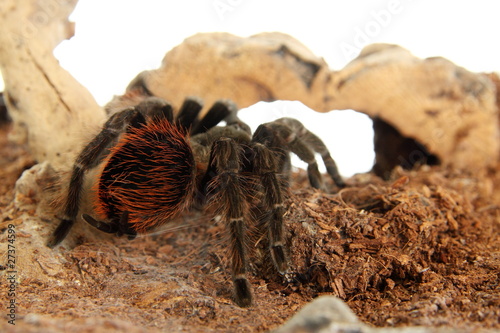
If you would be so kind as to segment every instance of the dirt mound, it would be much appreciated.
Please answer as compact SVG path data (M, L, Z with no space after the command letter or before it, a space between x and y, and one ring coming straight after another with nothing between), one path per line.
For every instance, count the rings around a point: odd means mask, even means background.
M286 217L294 271L286 279L276 274L268 259L265 243L259 242L253 251L250 281L254 289L256 305L248 309L238 308L233 301L221 226L208 213L194 212L186 214L158 234L141 237L133 241L112 237L103 240L81 237L74 248L56 248L53 257L40 256L30 265L39 265L47 276L36 275L22 278L17 287L17 328L29 332L44 330L59 332L75 329L92 331L137 332L169 330L194 332L221 331L233 332L264 331L277 328L308 302L319 295L332 294L342 298L363 321L379 327L417 325L469 328L500 328L500 260L499 223L500 195L496 189L500 182L499 170L490 170L484 174L465 174L437 167L424 167L415 172L396 170L388 182L370 174L357 175L348 180L348 188L330 194L308 188L306 175L301 172L294 175L294 184ZM42 221L36 232L29 231L30 219L21 218L21 212L12 204L15 180L32 162L20 147L5 143L6 129L1 132L2 144L0 149L1 209L0 229L5 236L9 224L16 223L18 251L40 251L30 245L41 239L45 240L53 229L55 221ZM51 270L51 262L60 258L63 270ZM1 283L1 299L8 299L6 284ZM14 329L5 320L0 323L0 328ZM6 252L6 245L1 245L0 253Z

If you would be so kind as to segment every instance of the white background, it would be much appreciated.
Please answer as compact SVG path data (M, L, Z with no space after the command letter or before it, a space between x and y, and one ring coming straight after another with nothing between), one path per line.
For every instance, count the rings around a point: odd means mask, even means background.
M495 71L499 68L500 50L498 34L500 30L499 5L493 0L460 1L444 0L380 0L350 1L328 0L297 1L285 0L190 0L177 1L165 0L80 0L71 18L76 24L76 35L70 40L64 42L54 51L62 66L92 92L99 104L105 104L113 95L122 93L132 78L142 70L158 68L165 53L188 37L199 32L225 31L241 36L247 36L266 31L278 31L290 34L327 61L332 70L342 69L365 44L378 42L395 43L407 48L418 57L442 56L472 71ZM242 117L253 126L286 115L296 117L326 141L344 176L369 170L374 162L371 122L366 116L350 111L336 111L320 115L297 103L276 102L270 104L260 103L249 112L241 111Z

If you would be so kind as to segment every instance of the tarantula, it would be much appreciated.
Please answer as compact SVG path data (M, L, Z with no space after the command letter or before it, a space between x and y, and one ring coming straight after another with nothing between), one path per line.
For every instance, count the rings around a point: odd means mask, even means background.
M64 209L64 216L48 242L48 246L54 247L66 237L78 216L83 189L84 177L88 170L101 167L95 190L95 216L81 214L84 220L102 232L128 235L131 239L160 225L196 202L203 203L206 196L216 207L216 211L225 225L229 236L229 250L235 302L242 307L250 306L252 302L252 290L246 276L247 269L248 225L251 216L256 216L257 225L266 231L270 254L275 267L282 274L286 273L289 267L283 218L285 212L284 199L290 167L290 151L309 164L307 170L311 186L322 189L323 183L314 154L320 152L329 174L338 186L345 186L334 161L322 141L295 119L283 118L259 126L252 136L249 126L238 119L236 106L228 101L220 101L214 104L204 117L199 119L198 115L202 107L201 101L193 98L186 99L175 117L170 104L158 98L149 97L135 106L113 114L107 121L98 135L87 144L76 159L73 167ZM249 214L249 210L257 210L259 214ZM215 126L225 120L225 126Z

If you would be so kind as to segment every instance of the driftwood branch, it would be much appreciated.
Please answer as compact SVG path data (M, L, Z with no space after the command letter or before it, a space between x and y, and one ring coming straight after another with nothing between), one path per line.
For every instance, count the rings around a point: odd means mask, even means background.
M5 85L5 97L9 112L14 122L12 137L16 142L27 143L34 158L39 162L48 161L56 168L70 164L75 150L75 144L85 135L82 129L82 123L90 128L100 125L104 119L104 113L87 90L59 65L52 52L57 44L73 35L73 24L67 20L77 2L76 0L0 0L0 18L3 30L0 36L0 65Z
M224 33L197 34L189 38L166 54L161 67L156 70L141 73L129 86L129 92L141 88L177 104L181 103L184 96L195 95L205 99L208 106L217 98L231 98L241 107L247 107L259 101L288 100L299 100L316 111L325 112L335 110L352 109L381 120L394 128L401 142L395 145L384 145L375 152L385 154L376 158L379 162L388 161L388 168L394 167L392 161L403 166L418 165L420 156L429 153L436 156L444 164L460 169L480 169L497 163L500 149L495 86L490 78L483 74L470 72L443 58L437 57L426 59L417 58L408 51L398 45L378 44L367 46L356 59L339 71L331 71L323 59L316 56L302 44L290 36L278 33L266 33L244 38ZM407 138L417 141L416 147L423 146L423 151L409 147L404 151L400 151L397 146L403 145ZM385 133L377 132L379 127L375 128L377 140L381 143L395 141ZM119 97L113 103L121 102Z

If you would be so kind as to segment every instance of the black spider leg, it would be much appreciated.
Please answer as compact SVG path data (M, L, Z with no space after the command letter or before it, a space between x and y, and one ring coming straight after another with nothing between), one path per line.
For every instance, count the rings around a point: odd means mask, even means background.
M234 133L234 129L236 129L243 141L249 142L251 131L249 126L237 117L238 110L236 104L229 100L221 100L216 102L200 122L195 131L203 129L203 133L197 133L194 144L210 147L213 142L213 137L224 136L227 127L233 127L231 132ZM208 184L217 173L213 165L209 164L205 173L198 186L198 190L196 196L196 203L199 207L203 204L206 198ZM226 121L226 129L220 127L213 128L222 121Z
M279 125L274 125L274 123L269 123L260 125L253 134L252 141L260 143L264 145L273 152L274 158L277 162L277 169L282 180L287 182L289 181L291 166L291 162L288 144L284 138L276 131L276 127L280 128L283 127L286 132L286 127ZM285 134L291 134L290 132Z
M52 248L61 242L67 235L74 224L77 215L79 211L84 177L86 171L99 165L108 154L108 148L114 144L119 136L129 124L138 124L145 121L143 116L134 109L126 109L110 117L99 134L91 141L86 146L78 156L73 167L69 185L68 192L64 208L64 217L49 239L47 246Z
M228 100L220 100L215 102L200 121L193 125L190 134L194 135L205 132L212 128L224 120L230 115L236 113L237 111L235 104Z
M135 106L135 110L142 114L149 121L153 119L165 119L170 122L174 121L173 120L173 110L171 105L166 101L160 98L156 97L148 97L141 102ZM131 124L137 128L138 124Z
M275 122L283 124L291 128L296 135L298 136L299 140L303 141L306 145L312 148L315 152L320 154L322 158L328 173L338 187L345 187L345 183L338 170L336 163L332 157L328 149L322 140L318 136L311 132L299 121L295 119L291 118L281 118L275 121Z
M274 151L279 152L280 147L285 149L297 155L300 159L308 164L307 170L309 181L312 187L320 189L324 189L324 185L322 177L319 171L317 162L315 156L316 149L320 150L320 147L314 146L315 142L310 142L312 134L297 120L290 118L282 118L275 121L260 126L256 131L255 135L260 136L269 136L267 146ZM330 176L334 179L338 186L344 186L343 180L338 173L336 166L327 149L323 147L327 154L323 151L323 155L326 159L325 163L329 169ZM319 142L324 146L321 140L316 137ZM308 145L312 145L311 149ZM333 168L331 163L333 161Z
M229 253L231 265L231 269L236 303L243 308L252 305L252 292L250 284L246 276L247 266L247 228L245 223L248 216L247 209L247 201L243 185L244 181L240 173L242 149L233 139L227 138L223 138L214 142L211 149L210 163L217 172L210 185L210 190L216 192L213 198L221 218L227 229L230 241L228 254Z
M187 97L184 101L181 107L178 112L175 122L176 122L177 126L187 129L191 129L195 126L198 121L198 116L200 112L203 107L203 104L201 100L194 97Z
M283 219L286 209L284 203L284 199L283 192L284 182L279 179L277 175L278 168L276 156L263 144L258 142L260 136L255 136L252 141L252 149L254 153L253 160L253 172L259 176L264 194L262 201L263 209L262 207L263 214L260 218L260 223L266 226L268 231L269 249L274 264L277 270L283 275L287 272L289 267L288 252L286 248L285 231Z
M239 111L236 105L232 102L226 99L226 103L229 103L229 113L224 119L225 123L226 121L226 126L232 127L244 132L248 134L249 135L251 135L251 129L249 125L248 125L244 122L238 117L238 111Z
M119 218L118 222L111 222L111 223L100 221L95 219L91 216L87 214L83 214L82 216L85 221L94 227L106 233L116 234L118 236L125 234L127 234L129 239L134 239L136 236L136 232L132 229L127 227L128 225L128 221L129 213L126 211L124 211Z

